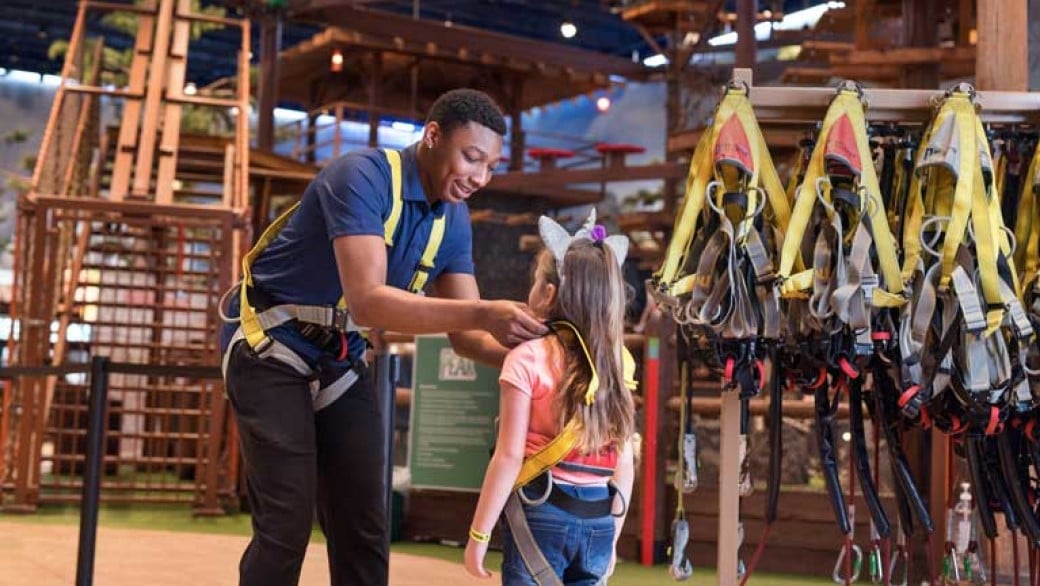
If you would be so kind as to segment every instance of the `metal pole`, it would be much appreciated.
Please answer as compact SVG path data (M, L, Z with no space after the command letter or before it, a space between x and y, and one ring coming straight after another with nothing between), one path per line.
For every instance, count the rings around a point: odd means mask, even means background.
M76 581L77 586L92 586L95 554L97 522L99 505L101 468L104 452L103 445L108 387L108 377L109 357L95 356L91 359L90 389L85 469L83 479Z
M381 416L383 417L384 431L385 485L385 498L387 521L387 540L392 528L392 489L394 425L395 403L395 389L399 376L400 355L392 354L381 354L376 357L376 390L382 400Z

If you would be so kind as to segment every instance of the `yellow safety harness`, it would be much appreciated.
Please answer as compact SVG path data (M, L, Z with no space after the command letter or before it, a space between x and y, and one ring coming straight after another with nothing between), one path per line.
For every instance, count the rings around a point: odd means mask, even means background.
M250 303L248 292L254 284L251 268L253 263L274 240L300 206L299 201L280 216L266 229L253 247L242 259L242 277L240 294L241 329L246 340L255 351L261 351L272 342L267 333L273 327L294 319L335 329L342 332L361 331L350 318L345 302L342 298L335 307L283 304L258 312ZM400 152L384 148L391 172L392 197L390 211L384 222L384 240L388 247L393 245L403 206L403 186ZM446 214L434 218L430 235L408 288L413 294L422 292L434 267L434 261L443 239Z
M873 288L867 302L876 307L899 307L905 304L894 238L891 234L883 208L878 177L872 161L871 150L867 139L864 106L858 89L843 87L837 93L826 113L816 144L797 193L781 252L778 274L782 278L781 296L788 299L805 298L813 287L821 267L799 270L798 265L802 260L803 237L813 224L813 214L818 203L824 207L829 220L833 220L835 212L831 186L826 177L826 165L827 143L833 130L839 126L851 130L855 143L854 148L861 163L859 186L865 196L862 200L862 211L871 217L870 233L877 254L882 286Z
M994 192L999 167L994 165L986 132L978 115L973 88L963 85L946 92L924 136L911 183L903 236L904 251L903 276L913 284L912 302L902 321L900 344L903 361L904 393L899 406L914 410L922 403L931 404L944 419L953 415L987 434L997 433L1008 416L1008 407L1017 404L1019 410L1034 403L1024 372L1027 350L1033 339L1033 327L1019 300L1019 276L1015 270L1015 248L1002 219L999 197ZM1024 250L1020 255L1027 270L1021 277L1032 280L1034 272ZM1033 237L1028 226L1019 226L1025 243ZM1022 206L1034 204L1027 196Z
M556 437L536 452L525 458L513 489L519 489L559 463L577 447L580 437L580 428L577 419L572 419ZM565 329L573 332L591 371L591 376L585 397L586 405L592 405L599 389L599 381L595 366L584 339L572 323L560 319L549 324L555 330ZM639 386L635 377L635 360L627 349L622 346L622 363L625 385L631 392Z
M744 217L729 218L737 227L734 236L739 243L746 242L756 210L763 210L767 204L771 214L768 219L771 226L781 228L787 225L791 213L784 187L775 168L748 98L748 89L742 85L730 84L715 112L714 122L698 143L692 159L686 184L685 198L676 220L662 266L654 275L651 290L659 302L663 296L674 298L691 292L697 279L705 277L688 268L696 268L698 247L691 245L697 232L704 228L706 199L710 195L717 197L717 201L711 202L712 209L720 209L728 207L722 197L732 188L742 190L747 199ZM724 130L739 127L751 151L745 154L750 167L744 185L734 186L735 165L719 164L716 154L727 146L719 144L726 134ZM726 187L717 194L709 194L709 187L713 182Z
M572 418L556 437L535 453L525 458L504 509L504 513L518 551L535 582L541 586L563 586L539 547L530 529L521 502L537 505L549 499L553 485L550 470L562 461L578 446L581 430L577 418ZM585 394L585 405L593 405L600 387L595 364L581 334L571 322L559 319L548 324L556 331L568 330L574 335L590 370L590 379ZM635 377L635 361L627 349L622 346L622 363L624 382L627 389L633 390L638 386ZM547 475L546 491L540 498L532 501L524 495L523 488L543 475Z

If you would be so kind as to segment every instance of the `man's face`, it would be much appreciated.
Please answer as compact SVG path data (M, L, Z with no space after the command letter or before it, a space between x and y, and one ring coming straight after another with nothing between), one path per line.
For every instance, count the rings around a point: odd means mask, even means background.
M430 186L434 190L434 194L426 194L434 201L440 200L449 203L461 203L468 199L473 193L487 185L491 178L495 166L500 162L504 138L489 128L474 122L457 127L445 135L435 121L428 125L423 148L432 144L429 172Z

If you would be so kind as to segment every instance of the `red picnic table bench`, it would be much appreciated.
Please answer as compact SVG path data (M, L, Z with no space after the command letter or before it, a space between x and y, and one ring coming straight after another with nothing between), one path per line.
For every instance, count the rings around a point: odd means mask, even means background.
M625 157L629 154L640 154L645 152L646 148L635 144L617 143L601 143L596 145L596 151L604 157L604 167L623 167L625 163Z
M576 153L572 150L557 148L530 148L527 152L529 156L539 162L539 170L544 171L544 170L556 168L558 160L575 157Z

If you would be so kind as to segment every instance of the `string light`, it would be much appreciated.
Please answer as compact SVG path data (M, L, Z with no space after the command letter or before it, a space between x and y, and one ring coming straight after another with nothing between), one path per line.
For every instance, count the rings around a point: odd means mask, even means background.
M574 37L577 33L577 29L576 25L569 21L565 21L561 24L560 29L561 35L565 38L569 39Z
M341 72L343 64L344 58L342 53L339 49L335 49L331 55L330 64L330 70L333 72Z

